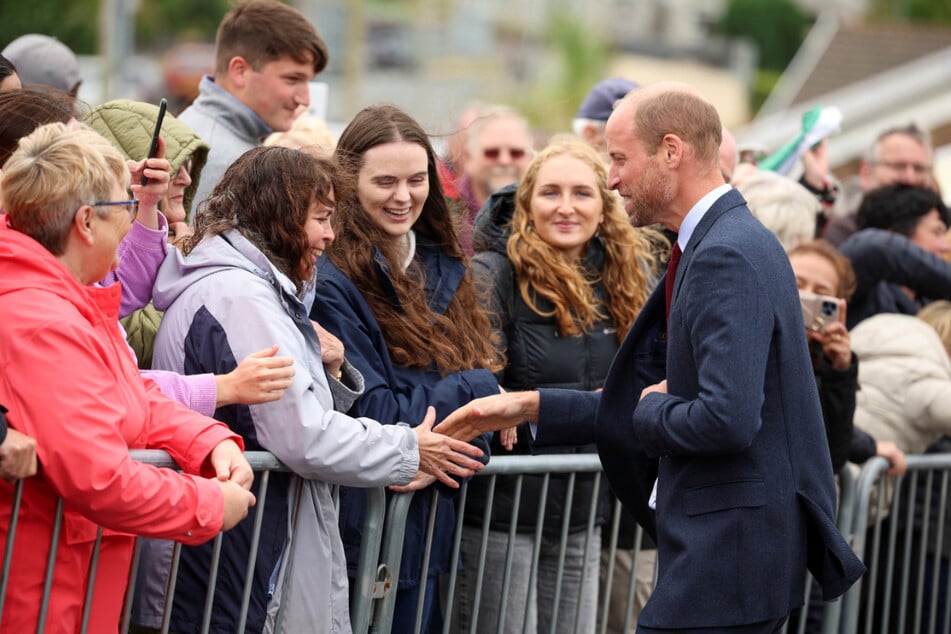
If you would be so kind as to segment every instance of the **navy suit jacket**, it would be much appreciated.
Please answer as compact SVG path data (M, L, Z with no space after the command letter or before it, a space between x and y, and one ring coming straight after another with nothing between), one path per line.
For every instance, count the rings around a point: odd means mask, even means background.
M638 622L653 628L728 627L782 618L802 604L806 565L821 584L826 600L843 594L865 570L835 525L835 487L816 386L808 353L796 286L788 259L776 238L752 217L741 195L733 189L718 199L698 224L681 258L673 293L667 337L664 333L664 280L658 284L620 348L600 396L562 391L542 391L537 444L571 440L582 428L584 412L596 406L594 433L605 472L616 494L658 543L659 577L653 594ZM667 376L668 394L650 394L638 403L641 389ZM647 500L656 475L658 479L657 512L648 509ZM546 428L545 422L559 419L566 421Z

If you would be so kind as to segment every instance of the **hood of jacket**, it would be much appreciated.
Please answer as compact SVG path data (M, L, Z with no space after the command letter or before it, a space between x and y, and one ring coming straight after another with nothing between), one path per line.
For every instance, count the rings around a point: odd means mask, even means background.
M158 114L158 107L148 103L121 99L107 102L95 108L82 120L104 137L128 159L139 160L145 158L150 148L152 135ZM163 121L161 134L165 142L166 157L170 162L172 176L191 158L192 162L190 175L193 182L185 189L184 202L187 222L191 217L191 206L200 181L201 172L208 159L209 146L189 126L167 113Z
M951 376L951 362L938 334L930 325L914 316L894 313L882 313L859 322L850 332L851 347L859 359L861 371L862 366L878 360L885 360L890 363L903 361L913 367L919 367L923 361L935 363Z
M222 233L204 238L186 257L177 249L172 249L160 267L153 289L153 302L156 309L164 311L190 286L205 277L236 268L245 270L267 281L273 286L278 287L288 295L296 296L296 288L289 278L278 270L256 246L235 229L230 229Z
M516 205L515 197L518 185L514 183L498 190L491 195L475 217L472 232L472 240L473 252L495 251L506 255L507 242L511 231L510 225Z

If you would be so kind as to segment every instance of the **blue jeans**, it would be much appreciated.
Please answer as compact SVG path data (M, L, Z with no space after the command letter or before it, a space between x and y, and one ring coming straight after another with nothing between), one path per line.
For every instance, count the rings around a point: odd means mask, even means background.
M550 633L553 620L557 634L575 633L575 619L579 620L579 633L594 633L596 627L601 541L600 527L596 527L585 550L585 532L570 534L567 540L560 591L556 605L555 600L560 538L543 536L534 588L529 586L534 540L534 534L516 534L507 597L502 597L503 578L509 540L507 532L489 531L476 631L487 634L496 632L500 618L504 617L503 633L519 634L523 631ZM476 613L474 604L482 530L464 527L461 548L462 568L457 577L450 632L469 632Z

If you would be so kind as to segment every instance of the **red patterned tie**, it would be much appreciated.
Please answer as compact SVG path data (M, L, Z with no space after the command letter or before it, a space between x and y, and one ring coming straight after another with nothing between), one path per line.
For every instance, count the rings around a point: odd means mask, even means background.
M669 321L669 317L672 297L677 270L682 253L679 242L675 242L668 264L665 284L666 316Z

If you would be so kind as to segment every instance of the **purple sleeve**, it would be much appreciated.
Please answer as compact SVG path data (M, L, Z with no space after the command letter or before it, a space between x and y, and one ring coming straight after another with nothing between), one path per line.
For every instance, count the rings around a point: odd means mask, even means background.
M168 250L167 236L168 232L168 222L160 212L158 215L159 229L152 230L137 222L133 223L132 228L119 245L118 252L120 265L118 269L112 272L99 283L103 286L109 286L117 282L122 282L122 293L120 311L120 317L124 317L136 310L145 306L151 301L153 285L159 268Z
M141 370L142 377L153 379L163 394L169 398L183 404L191 410L209 417L214 414L217 396L214 374L182 375L174 372L155 370Z

